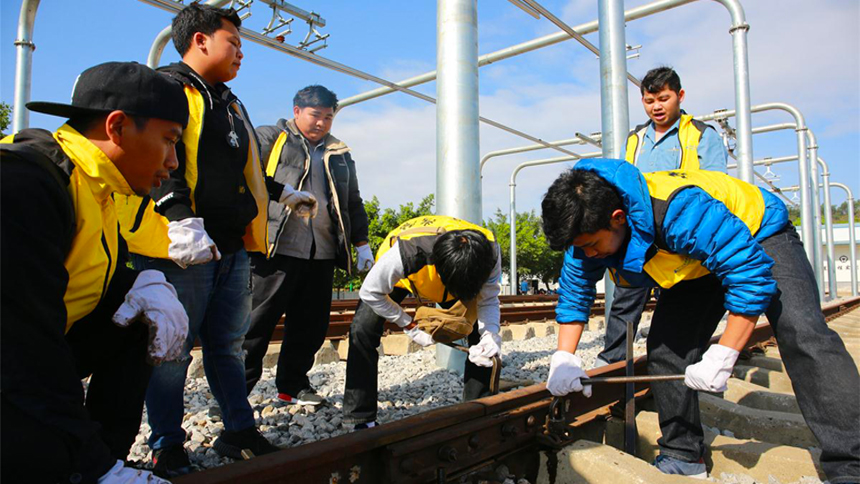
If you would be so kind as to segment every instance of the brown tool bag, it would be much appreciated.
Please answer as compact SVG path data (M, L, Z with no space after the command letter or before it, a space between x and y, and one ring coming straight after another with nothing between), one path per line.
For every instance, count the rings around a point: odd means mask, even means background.
M472 331L477 318L477 301L473 300L465 303L458 301L449 309L436 308L420 305L416 311L413 321L417 323L418 327L432 336L435 341L441 343L450 343L468 337Z

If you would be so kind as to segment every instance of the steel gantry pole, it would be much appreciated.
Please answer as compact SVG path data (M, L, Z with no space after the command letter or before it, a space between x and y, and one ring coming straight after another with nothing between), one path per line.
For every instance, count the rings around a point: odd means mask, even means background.
M749 183L753 183L752 163L753 159L753 151L751 125L751 107L747 34L750 28L745 19L745 14L739 0L715 0L728 10L732 19L732 24L729 31L732 36L733 46L733 61L735 96L735 105L737 112L737 146L736 151L739 164L739 178Z
M797 135L797 141L801 206L802 230L804 249L808 259L815 270L815 248L813 242L813 224L812 209L810 201L810 172L807 148L807 139L806 135L807 127L802 113L795 107L786 103L768 103L750 107L752 112L758 112L770 110L784 110L793 116L795 120L795 128ZM695 117L702 121L706 121L737 116L735 110L725 110L702 116ZM750 180L743 180L751 183L752 171L752 160L749 161ZM745 170L744 163L739 159L739 171ZM815 274L817 279L821 277L820 266Z
M439 74L437 83L436 150L437 177L436 182L437 214L453 216L475 223L481 224L481 189L479 167L478 67L477 0L437 0L437 67Z
M858 296L858 287L857 272L858 270L856 248L855 229L855 217L853 191L848 186L837 182L831 182L831 186L837 187L843 189L847 195L847 204L849 220L849 254L851 266L850 271L850 275L852 296Z
M510 220L510 241L509 256L510 274L517 274L517 255L516 232L517 228L516 217L516 179L518 174L523 168L542 165L559 163L567 161L575 161L580 159L600 157L603 152L593 152L575 156L567 156L535 160L522 163L515 168L511 175L509 184L510 190L510 206L509 210ZM511 294L515 294L516 288L512 287Z
M834 233L832 219L831 192L831 188L829 167L824 160L816 155L813 159L818 161L813 166L821 165L822 170L821 174L824 191L824 209L826 244L826 253L828 281L828 285L831 299L837 298L837 290L835 266L835 262ZM820 233L820 227L816 231Z
M821 214L822 208L820 203L819 178L817 156L818 149L817 140L812 130L808 126L806 132L807 142L808 158L810 166L811 192L812 218L814 230L813 231L813 238L816 274L819 288L819 296L823 300L825 295L823 271L823 256L821 236Z
M32 76L32 55L36 45L32 42L33 37L35 18L41 0L23 0L21 7L18 25L17 36L15 41L16 51L15 85L12 126L13 133L29 127L29 112L26 107L26 103L30 100Z

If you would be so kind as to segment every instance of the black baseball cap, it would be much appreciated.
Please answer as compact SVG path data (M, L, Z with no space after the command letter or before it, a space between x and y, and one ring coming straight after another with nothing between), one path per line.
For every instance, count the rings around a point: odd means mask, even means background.
M73 89L71 104L66 104L47 102L29 102L25 106L32 111L68 118L104 114L119 110L131 115L177 122L185 127L189 118L188 103L181 83L144 65L133 62L108 62L87 69L78 76Z

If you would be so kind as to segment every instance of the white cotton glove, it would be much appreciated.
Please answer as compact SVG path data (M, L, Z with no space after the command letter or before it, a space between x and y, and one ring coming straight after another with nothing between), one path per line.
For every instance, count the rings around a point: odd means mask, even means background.
M221 255L214 241L209 237L204 228L204 222L202 218L194 217L168 223L168 235L170 242L168 249L168 257L183 269L191 265L207 263L213 260L221 260Z
M429 346L435 344L435 342L430 334L424 331L419 329L417 325L410 329L404 329L404 333L413 341L419 345L423 347Z
M186 311L178 299L175 288L167 282L162 272L155 270L145 270L140 273L126 296L125 301L113 316L113 322L120 327L126 327L139 318L149 326L149 337L148 356L153 364L174 360L180 357L188 332L189 321Z
M289 207L294 213L303 218L313 218L317 215L318 209L318 204L316 199L312 193L304 191L298 191L288 184L284 184L284 188L279 200L280 203Z
M478 344L469 348L469 360L477 366L488 367L493 367L493 357L500 354L502 341L500 335L486 330L482 335Z
M715 343L704 353L701 361L686 368L685 373L685 385L694 390L710 392L722 392L727 391L727 382L732 373L733 367L739 355L739 351Z
M125 468L122 461L117 460L116 464L105 474L98 479L97 484L170 484L170 482L156 476L149 471L126 467Z
M360 272L367 272L372 268L374 264L374 260L372 252L369 244L364 244L366 245L356 246L356 249L358 257L357 264L357 270Z
M585 397L590 397L592 393L591 385L584 385L583 380L587 379L586 373L582 366L582 362L580 357L566 351L558 350L552 355L549 374L547 382L547 388L553 396L564 396L572 392L577 392L581 391Z

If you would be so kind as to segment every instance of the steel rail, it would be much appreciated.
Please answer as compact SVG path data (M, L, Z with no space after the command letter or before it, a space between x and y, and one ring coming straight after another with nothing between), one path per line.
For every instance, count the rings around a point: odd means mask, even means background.
M174 484L224 484L238 482L245 484L264 484L281 482L301 476L303 483L355 482L446 482L449 477L465 474L494 464L519 452L533 453L538 450L537 439L543 432L552 399L543 382L497 395L433 410L359 432L355 432L173 479ZM607 410L607 406L616 405L624 397L623 385L596 385L590 398L585 398L579 393L568 395L561 406L565 420L579 425ZM823 306L823 312L829 321L857 307L860 297ZM620 362L586 372L589 377L623 377L625 362ZM774 334L767 322L757 325L748 343L749 347L768 340ZM636 374L647 375L646 357L635 358ZM636 383L637 397L646 397L649 386L647 382ZM710 340L712 345L719 341L718 334Z

